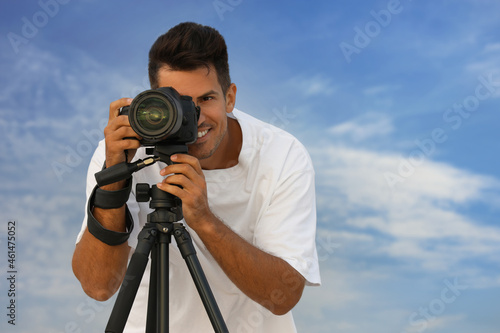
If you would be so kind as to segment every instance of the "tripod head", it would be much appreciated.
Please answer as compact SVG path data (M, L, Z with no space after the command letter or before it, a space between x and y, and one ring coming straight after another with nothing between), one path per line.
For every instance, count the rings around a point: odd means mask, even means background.
M173 164L170 158L173 155L177 153L182 153L187 154L188 150L187 146L183 144L175 144L173 145L168 143L158 142L154 147L150 147L146 148L146 153L149 155L153 155L158 158L158 160L163 162L168 165Z
M123 162L102 170L96 173L95 176L98 186L108 185L119 181L128 179L133 173L158 161L162 161L168 165L174 164L169 157L177 153L181 153L188 154L188 149L186 144L170 144L162 142L158 142L155 146L146 148L146 153L152 156L142 160L138 160L132 163Z
M136 187L136 200L139 202L147 202L150 200L149 208L156 210L148 216L147 222L162 222L173 223L179 221L183 218L182 207L182 203L179 198L171 194L158 189L156 185L150 186L146 183L139 183Z
M107 185L119 181L127 179L135 172L158 161L161 161L169 165L173 163L170 158L173 154L180 153L187 153L188 149L186 145L182 144L171 144L159 142L153 147L146 147L146 153L154 156L131 163L124 162L103 170L95 174L95 177L99 186ZM150 188L149 184L145 183L139 183L136 187L136 200L139 202L146 202L150 200L150 207L156 211L148 215L148 222L175 222L180 221L183 217L181 200L175 196L159 189L154 185Z

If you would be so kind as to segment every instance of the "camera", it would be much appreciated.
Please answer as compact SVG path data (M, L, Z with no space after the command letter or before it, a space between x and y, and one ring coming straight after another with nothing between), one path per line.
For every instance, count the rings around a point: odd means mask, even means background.
M140 141L143 146L152 146L158 143L164 144L187 144L194 143L197 139L197 124L200 111L199 107L196 107L190 96L181 96L176 90L171 87L160 87L162 88L147 90L142 92L135 97L130 105L121 108L120 114L128 116L131 127L138 135L142 137Z

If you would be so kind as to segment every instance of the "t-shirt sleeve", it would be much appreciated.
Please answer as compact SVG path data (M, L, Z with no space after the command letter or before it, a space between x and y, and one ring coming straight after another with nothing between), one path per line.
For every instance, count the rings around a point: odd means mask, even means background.
M283 174L277 183L269 205L259 220L255 229L254 244L258 247L271 254L281 258L287 262L305 277L307 285L320 285L321 281L315 240L316 230L316 208L314 172L309 156L303 147L299 145L296 150L290 152L291 156L287 160L286 164L283 168Z
M86 200L84 208L84 217L81 228L80 232L77 236L76 243L80 241L87 226L87 221L88 217L87 210L88 201L93 190L96 185L95 173L99 172L103 167L105 160L105 151L104 140L99 142L98 146L95 151L90 162L87 172L86 185Z

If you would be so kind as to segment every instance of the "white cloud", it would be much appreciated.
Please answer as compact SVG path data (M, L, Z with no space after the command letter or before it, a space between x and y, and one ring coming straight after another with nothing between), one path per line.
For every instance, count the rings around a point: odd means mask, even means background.
M287 84L292 90L297 92L301 94L306 97L314 97L320 95L330 96L337 91L337 86L333 83L331 78L321 74L317 74L312 76L299 75L289 80Z
M360 274L343 269L342 261L337 254L325 260L320 261L322 284L320 287L306 287L301 300L293 312L296 319L299 332L306 332L311 331L324 333L333 332L341 332L358 331L358 324L348 318L344 318L339 321L331 321L331 315L345 308L349 308L354 305L364 302L371 302L375 300L370 295L366 293L360 288L356 288L355 283L360 279L369 279L373 277Z
M483 51L484 53L488 53L491 52L496 53L500 52L500 43L489 43L485 45Z
M366 88L362 91L364 95L370 96L374 96L382 94L387 92L391 92L391 93L395 90L399 88L400 87L393 85L383 84L381 85L371 86Z
M393 132L394 129L392 119L386 115L378 113L366 113L358 117L334 126L328 129L328 133L332 135L337 139L345 139L357 142L364 141L373 137L385 136Z
M102 120L107 121L109 103L123 91L132 90L131 82L119 74L108 70L83 53L71 50L71 57L63 59L46 50L39 49L30 43L11 67L2 66L2 80L9 83L0 92L0 130L3 134L0 145L2 150L0 173L2 188L0 195L2 216L17 221L17 262L19 266L19 302L24 305L19 308L19 330L24 331L63 331L67 322L75 322L83 328L87 323L85 318L75 312L83 300L87 300L71 270L71 259L77 234L82 224L85 200L85 172L98 136L102 136ZM57 178L52 165L53 161L65 163L69 148L79 155L61 181ZM36 313L35 321L22 320L27 313ZM0 230L0 238L4 240L5 230Z
M429 320L423 321L418 325L410 326L406 327L401 333L411 333L432 332L438 329L445 329L451 325L455 326L457 324L466 320L467 316L463 314L459 314L457 315L444 315L437 317L433 317Z
M10 68L4 68L2 78L10 82L0 93L0 116L0 129L3 134L1 145L3 149L1 171L4 188L8 190L19 188L34 191L44 191L54 185L60 186L62 181L68 181L86 170L87 164L99 140L103 138L103 130L107 122L110 101L129 95L122 92L135 92L144 82L134 87L131 81L119 73L109 70L81 51L75 50L66 50L71 55L64 59L46 50L40 49L33 45L28 45ZM62 170L54 170L57 163L64 166ZM18 177L21 173L24 181L19 183Z
M425 160L409 178L391 188L384 178L384 172L396 170L401 160L397 155L334 145L327 146L323 145L320 149L310 151L316 167L318 182L319 211L323 212L321 223L336 223L331 228L345 230L362 235L381 235L381 239L367 238L360 243L353 238L344 240L343 246L351 248L361 245L371 253L375 253L397 259L410 260L420 267L434 271L445 271L453 267L459 267L462 260L477 258L498 263L498 254L500 254L500 228L483 224L467 214L466 207L479 203L494 209L500 193L500 182L490 177L479 175L442 163Z

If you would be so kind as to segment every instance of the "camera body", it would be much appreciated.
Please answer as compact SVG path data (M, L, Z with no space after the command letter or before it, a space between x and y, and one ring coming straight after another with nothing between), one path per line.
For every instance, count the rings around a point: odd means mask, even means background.
M190 96L181 96L176 90L171 87L163 87L156 89L147 90L137 95L129 106L121 108L120 114L128 116L131 127L138 135L142 137L140 141L143 146L153 146L158 143L165 144L187 144L194 143L197 139L197 124L200 112L199 107L196 107Z

